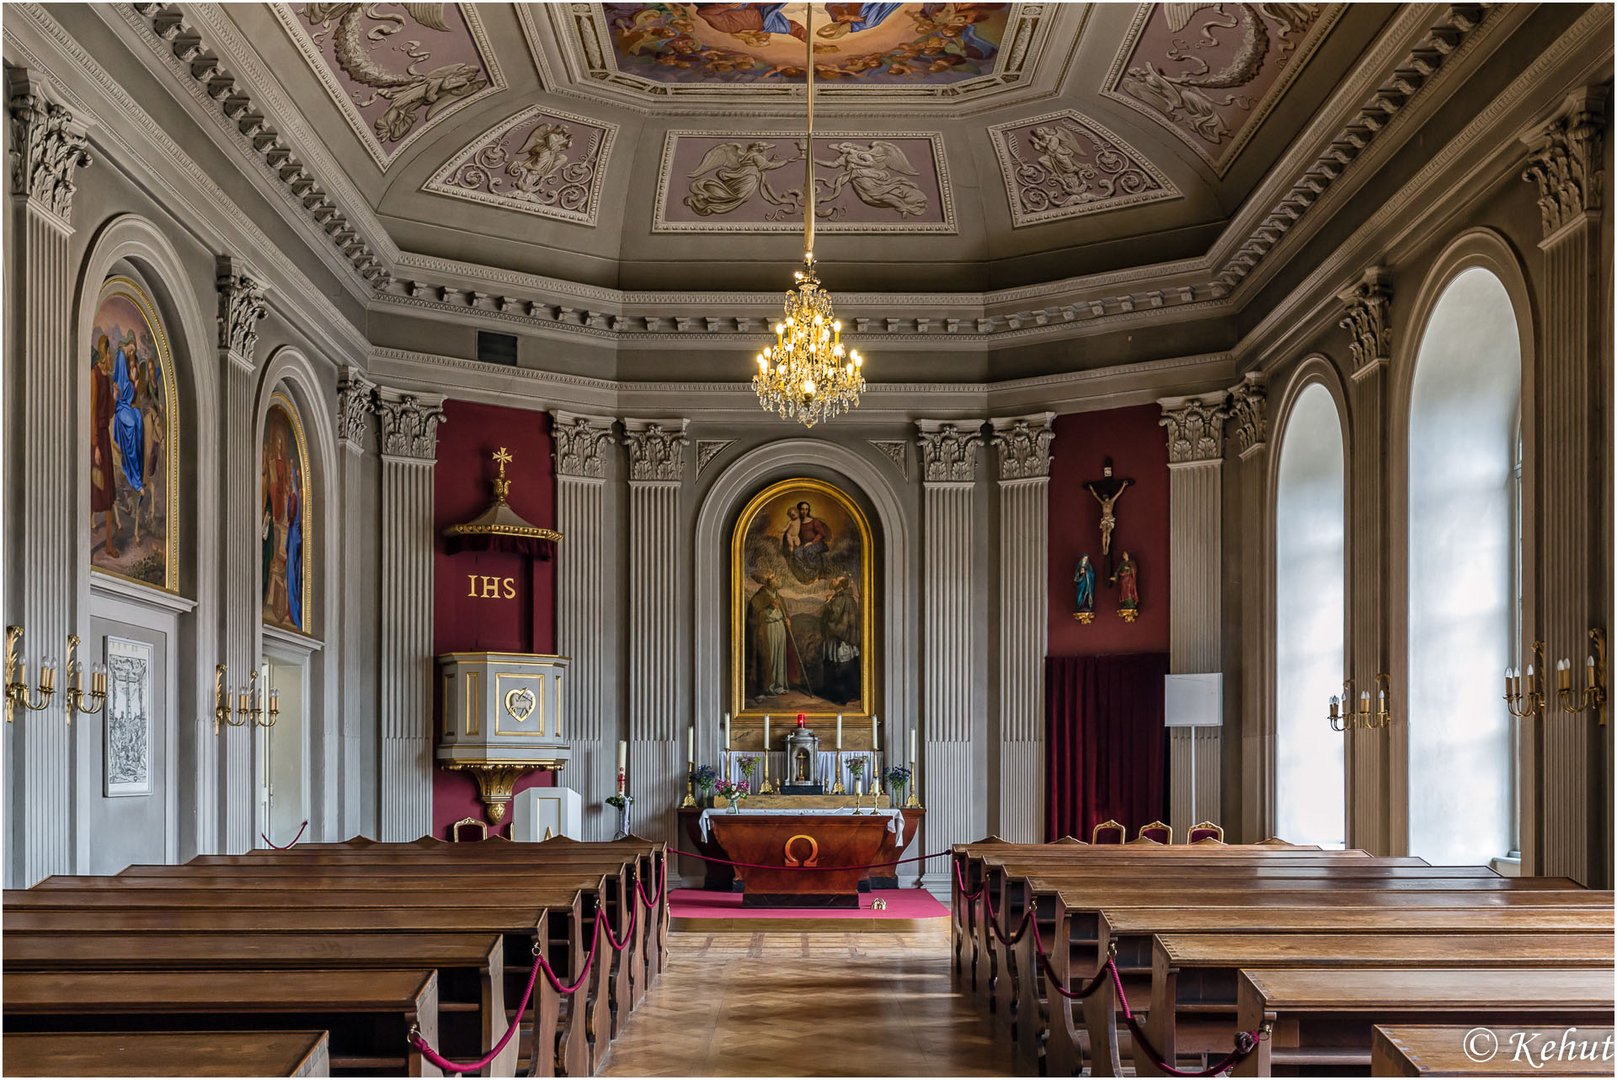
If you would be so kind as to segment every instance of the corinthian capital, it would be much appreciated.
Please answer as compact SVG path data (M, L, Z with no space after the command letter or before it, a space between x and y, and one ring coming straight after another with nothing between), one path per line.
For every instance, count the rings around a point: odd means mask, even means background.
M964 425L951 421L919 420L917 424L919 429L918 440L923 468L923 481L928 483L941 482L972 482L975 478L977 452L983 441L979 432L980 422L968 421Z
M1350 348L1353 360L1352 373L1355 379L1380 366L1390 362L1392 338L1389 310L1392 297L1392 287L1390 277L1384 268L1376 267L1366 271L1357 284L1337 294L1344 307L1344 315L1338 324L1350 334Z
M1521 178L1537 184L1544 243L1550 243L1564 228L1600 210L1602 184L1604 91L1587 88L1570 97L1559 115L1522 139L1530 148Z
M630 481L649 481L678 482L683 480L687 419L653 420L625 419L625 441L628 451Z
M375 408L379 420L381 452L384 457L404 458L422 461L435 460L437 427L443 419L442 397L438 395L412 394L386 388L378 388L375 394Z
M991 421L993 432L992 440L998 451L999 477L1001 481L1048 477L1052 458L1050 447L1055 436L1052 425L1055 414L1050 412L1019 417L996 418Z
M1174 465L1221 461L1223 454L1223 426L1227 413L1224 407L1225 392L1199 397L1163 399L1159 401L1164 413L1159 422L1168 432L1169 464Z
M38 78L20 67L7 69L7 97L12 194L25 199L59 220L64 227L70 222L75 170L92 164L85 131L64 106L48 99Z
M239 260L229 256L219 256L216 266L216 281L219 298L218 311L219 347L247 366L252 366L258 333L257 324L267 316L266 288L253 271Z
M345 369L339 383L338 393L337 432L339 440L346 445L356 449L363 449L370 428L376 384L370 380L356 367L350 366Z
M555 441L555 469L558 476L594 479L604 478L606 458L602 450L612 442L612 418L557 411L553 415L553 433Z
M1239 457L1245 458L1265 445L1267 437L1266 390L1259 372L1247 372L1241 383L1229 390L1229 429L1235 436Z

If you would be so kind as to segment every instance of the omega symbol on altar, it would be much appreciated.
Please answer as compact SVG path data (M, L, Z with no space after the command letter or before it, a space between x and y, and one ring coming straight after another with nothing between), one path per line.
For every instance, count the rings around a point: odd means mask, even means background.
M468 597L482 599L514 599L516 592L514 577L503 577L484 575L468 574Z

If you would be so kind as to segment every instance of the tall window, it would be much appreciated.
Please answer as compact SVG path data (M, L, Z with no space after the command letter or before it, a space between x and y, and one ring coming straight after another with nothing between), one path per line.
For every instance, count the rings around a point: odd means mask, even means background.
M1279 455L1276 514L1276 673L1277 736L1276 759L1276 834L1292 842L1342 846L1345 838L1344 735L1332 731L1325 718L1327 698L1340 691L1344 667L1345 488L1342 429L1334 400L1326 388L1314 383L1301 390L1286 420Z
M1499 674L1511 661L1519 608L1517 465L1521 370L1518 330L1510 297L1495 274L1475 267L1457 274L1440 296L1421 337L1414 375L1409 426L1409 705L1409 851L1437 863L1482 863L1512 849L1516 816L1511 719L1499 693Z

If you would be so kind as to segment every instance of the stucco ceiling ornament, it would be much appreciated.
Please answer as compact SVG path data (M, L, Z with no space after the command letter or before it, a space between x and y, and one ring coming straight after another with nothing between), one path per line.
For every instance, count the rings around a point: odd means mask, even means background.
M1172 182L1143 155L1101 124L1070 109L989 128L1010 203L1013 228L1182 197Z
M699 475L720 454L728 447L734 444L735 440L700 440L696 443L697 459L697 471Z
M983 441L981 435L974 429L964 429L952 422L923 422L918 440L923 468L923 480L927 482L972 482L975 478L977 452Z
M478 136L449 159L423 186L424 191L591 226L597 225L602 182L618 126L607 121L593 120L539 104L525 109Z

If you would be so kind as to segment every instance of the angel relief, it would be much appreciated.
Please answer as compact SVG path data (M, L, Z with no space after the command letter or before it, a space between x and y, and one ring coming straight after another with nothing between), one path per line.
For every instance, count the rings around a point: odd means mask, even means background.
M802 159L778 157L770 143L755 141L744 145L739 142L718 143L709 148L699 164L689 175L691 182L683 203L703 217L732 213L756 195L787 212L795 211L802 199L801 187L778 193L769 182L768 173Z
M817 218L833 221L856 217L846 196L850 193L863 207L896 215L901 219L927 215L931 204L927 193L911 178L921 175L898 144L883 139L864 143L841 141L828 144L816 153L815 201ZM764 220L778 221L799 213L802 202L802 187L777 190L770 182L769 173L804 161L802 144L793 147L794 156L782 156L776 143L761 140L749 142L723 142L712 145L687 177L690 181L683 203L701 217L729 215L758 199L769 205ZM832 152L828 159L818 155L825 150ZM860 210L860 219L872 216Z

